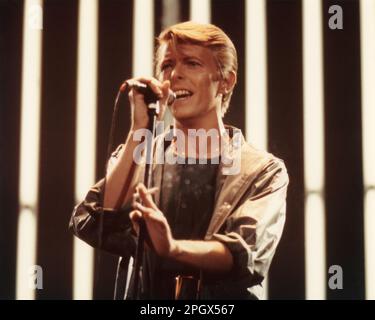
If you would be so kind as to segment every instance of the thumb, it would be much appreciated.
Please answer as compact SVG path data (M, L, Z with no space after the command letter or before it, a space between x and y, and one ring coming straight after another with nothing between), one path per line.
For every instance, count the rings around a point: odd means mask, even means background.
M160 102L160 119L163 118L164 113L166 108L168 104L170 87L171 87L171 84L169 80L167 80L162 83L161 91L162 90L163 97Z
M163 95L163 99L168 97L170 86L171 88L171 84L169 80L165 80L162 84L161 91L162 89Z
M139 233L139 223L142 218L142 213L140 211L136 210L135 210L131 212L130 212L129 216L132 223L133 228L138 236Z

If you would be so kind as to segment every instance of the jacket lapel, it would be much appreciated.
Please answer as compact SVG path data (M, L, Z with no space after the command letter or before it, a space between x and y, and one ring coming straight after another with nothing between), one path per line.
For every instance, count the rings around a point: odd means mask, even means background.
M205 239L208 239L219 230L226 218L234 209L247 189L248 183L254 169L251 164L250 155L251 151L250 146L246 143L241 131L238 140L241 146L237 154L240 158L238 163L240 163L240 171L236 174L228 174L228 166L221 161L219 165L217 178L216 180L215 207L206 235ZM153 177L152 186L158 188L154 195L154 201L158 207L160 204L160 192L162 185L163 165L155 163L153 165ZM158 137L156 141L155 155L156 159L164 159L165 150L169 147L170 141L165 141L165 137L172 131L168 130ZM233 137L233 127L227 127L229 130L231 138Z
M171 143L169 140L165 141L165 137L173 132L169 129L163 134L157 137L155 143L155 148L153 166L153 174L152 187L158 187L157 191L154 194L154 199L155 203L159 208L160 204L160 198L162 183L163 168L163 164L160 164L160 161L165 161L165 152Z
M241 133L241 149L239 153L240 158L239 162L241 166L239 173L231 175L225 174L225 165L220 162L216 188L216 197L215 195L216 203L215 208L206 235L206 240L210 239L213 234L219 231L225 220L235 208L237 204L246 191L251 174L251 168L249 168L248 158L249 148Z

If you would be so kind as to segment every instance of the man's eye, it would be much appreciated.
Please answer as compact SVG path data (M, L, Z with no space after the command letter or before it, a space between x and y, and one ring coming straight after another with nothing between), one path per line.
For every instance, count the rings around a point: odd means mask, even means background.
M187 62L189 66L200 66L201 64L193 60L190 60Z
M169 63L167 63L163 65L162 64L161 69L162 71L166 70L166 69L171 67L172 65Z

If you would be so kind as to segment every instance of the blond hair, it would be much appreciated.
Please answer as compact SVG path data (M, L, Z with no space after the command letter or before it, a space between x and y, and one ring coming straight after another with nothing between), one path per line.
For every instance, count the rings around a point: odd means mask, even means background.
M237 53L234 44L226 34L217 26L210 24L203 24L195 23L191 21L185 22L173 25L162 31L157 39L157 48L155 54L155 72L157 76L160 74L161 54L161 47L163 43L172 42L174 45L179 44L188 44L199 45L210 49L212 52L217 63L218 69L221 79L225 80L231 71L237 74L238 66ZM233 91L233 86L229 91L223 94L222 103L222 115L224 115L228 108Z

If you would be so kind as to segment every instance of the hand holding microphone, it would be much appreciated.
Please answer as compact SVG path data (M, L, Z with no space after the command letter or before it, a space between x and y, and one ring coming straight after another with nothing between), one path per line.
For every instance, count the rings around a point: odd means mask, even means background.
M168 81L161 82L154 78L148 78L144 77L142 78L135 78L127 80L120 86L120 91L124 93L128 93L132 114L132 125L133 129L147 128L149 123L149 117L148 113L150 104L160 101L160 110L158 118L162 118L166 105L172 105L175 99L175 94L170 88L170 82Z
M133 79L131 79L126 81L121 85L120 89L123 93L127 90L130 90L129 91L133 89L140 93L144 96L144 99L147 104L155 102L161 99L164 96L161 96L162 92L160 88L156 88L151 85L151 81L150 83L146 83ZM172 90L168 88L166 101L168 106L172 105L176 98L175 94Z

